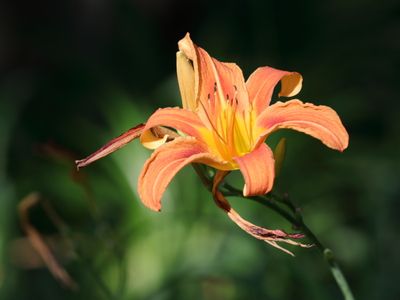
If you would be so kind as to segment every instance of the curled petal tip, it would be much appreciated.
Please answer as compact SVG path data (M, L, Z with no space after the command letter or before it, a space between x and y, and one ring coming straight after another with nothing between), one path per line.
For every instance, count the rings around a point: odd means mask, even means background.
M260 113L269 106L274 89L280 80L281 82L281 88L278 96L291 97L299 93L302 87L302 76L296 72L289 72L266 66L264 67L260 67L251 74L246 83L252 105L257 112Z
M349 136L347 133L347 136L343 139L343 143L341 148L337 150L339 150L341 152L342 152L348 148L349 144Z
M164 144L163 139L167 133L172 138L178 137L177 133L161 126L171 127L193 137L200 137L199 129L204 127L200 119L194 112L184 109L174 108L165 108L156 110L149 118L143 130L144 131L140 138L141 141L144 146L149 148L154 149ZM155 127L159 127L157 132L153 132ZM153 145L157 147L148 147Z
M288 72L288 74L282 77L281 82L281 89L278 95L280 97L284 96L285 97L292 97L298 94L300 91L302 87L303 78L301 74L297 72Z
M86 157L85 159L75 160L75 163L77 171L80 171L81 168L83 168L92 163L92 161L88 161L88 160Z
M247 186L245 185L247 184L244 184L243 191L243 196L246 197L250 196L248 190Z
M80 161L82 160L75 160L75 162L74 162L76 166L76 170L79 171L80 169Z

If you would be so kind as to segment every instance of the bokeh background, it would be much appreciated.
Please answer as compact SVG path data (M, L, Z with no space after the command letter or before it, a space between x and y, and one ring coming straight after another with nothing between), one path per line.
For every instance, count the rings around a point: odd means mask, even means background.
M250 237L239 229L217 208L191 168L186 168L173 180L164 197L163 213L152 213L141 204L136 191L137 178L142 165L150 153L135 142L78 173L74 169L73 160L84 157L112 138L146 119L158 107L179 106L180 99L175 72L175 55L178 40L190 31L194 41L220 60L238 62L246 77L258 66L267 65L301 72L305 78L300 100L332 106L341 117L350 134L350 147L343 153L332 151L308 136L289 131L276 132L268 141L272 148L282 136L288 139L287 155L282 173L276 183L276 192L287 192L302 210L306 222L322 241L334 251L358 299L397 299L400 295L399 274L399 137L400 125L398 86L400 11L397 1L354 0L350 1L226 1L124 0L24 1L0 1L0 299L340 299L340 293L318 249L289 248L297 254L294 258ZM31 192L39 192L42 200L28 210L29 223L47 243L63 270L69 274L70 282L64 283L51 274L26 238L18 205ZM254 223L290 231L291 225L270 210L242 199L232 199L233 206ZM240 177L231 181L238 186L242 183Z

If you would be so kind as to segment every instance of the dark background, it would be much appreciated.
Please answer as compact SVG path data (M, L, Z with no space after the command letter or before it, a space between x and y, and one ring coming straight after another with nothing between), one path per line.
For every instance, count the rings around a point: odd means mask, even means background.
M400 242L399 237L399 138L400 123L398 89L400 10L396 1L244 1L114 0L77 0L73 1L0 1L0 193L0 299L340 299L340 294L323 259L316 249L289 248L297 255L293 258L243 233L218 210L192 170L188 167L176 177L165 194L163 212L159 214L148 211L139 201L136 191L137 178L143 163L150 153L136 142L77 174L72 161L85 156L116 135L145 120L156 108L181 105L175 73L175 54L178 40L190 31L193 40L219 60L239 63L246 77L256 68L263 65L301 72L304 78L303 90L298 97L304 101L331 106L338 112L350 134L350 147L343 153L331 151L310 137L290 131L280 131L267 141L273 147L282 135L289 142L283 171L274 188L279 192L289 192L293 200L301 207L306 222L325 244L334 251L358 299L397 299L400 294L398 279ZM34 191L40 192L44 205L38 204L30 209L30 221L51 246L57 258L79 287L74 290L56 280L31 248L21 227L17 208L23 197ZM272 211L240 198L231 202L244 216L256 223L272 228L283 228L290 231L290 225ZM53 224L48 207L62 222Z

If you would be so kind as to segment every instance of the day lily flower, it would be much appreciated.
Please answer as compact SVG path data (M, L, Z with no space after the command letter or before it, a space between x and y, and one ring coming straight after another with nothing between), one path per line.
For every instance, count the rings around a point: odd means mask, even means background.
M192 163L201 163L217 169L212 188L214 200L238 226L253 236L285 251L275 242L283 242L303 246L307 246L291 240L304 237L300 234L288 234L280 230L270 230L254 225L243 219L232 208L218 188L223 179L230 171L241 170L245 183L243 190L243 196L262 195L272 190L275 173L275 164L273 153L265 141L272 132L282 128L294 129L318 139L327 146L336 150L342 151L348 147L348 135L340 119L334 110L326 106L318 106L295 99L270 105L271 98L276 85L281 82L279 97L293 97L301 90L302 77L299 73L284 71L268 67L259 67L245 82L241 69L235 64L221 62L212 57L203 49L194 44L188 34L178 43L177 62L177 74L183 107L165 108L159 109L152 114L146 123L138 126L112 141L87 158L76 162L80 168L114 151L138 136L143 146L155 150L144 166L139 177L138 190L141 199L145 206L156 211L160 211L162 195L175 174L185 166Z

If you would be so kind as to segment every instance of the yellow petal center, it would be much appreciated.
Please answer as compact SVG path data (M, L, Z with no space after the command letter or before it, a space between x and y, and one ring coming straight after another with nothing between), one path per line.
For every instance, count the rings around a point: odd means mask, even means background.
M254 149L256 139L254 134L255 124L255 113L252 109L240 110L238 108L237 102L228 100L224 101L221 101L216 110L214 116L207 115L211 125L207 128L201 129L201 134L205 143L207 144L211 153L212 153L221 159L228 162L228 166L226 168L230 170L239 168L233 158L242 156L250 152ZM203 113L207 113L204 109Z

